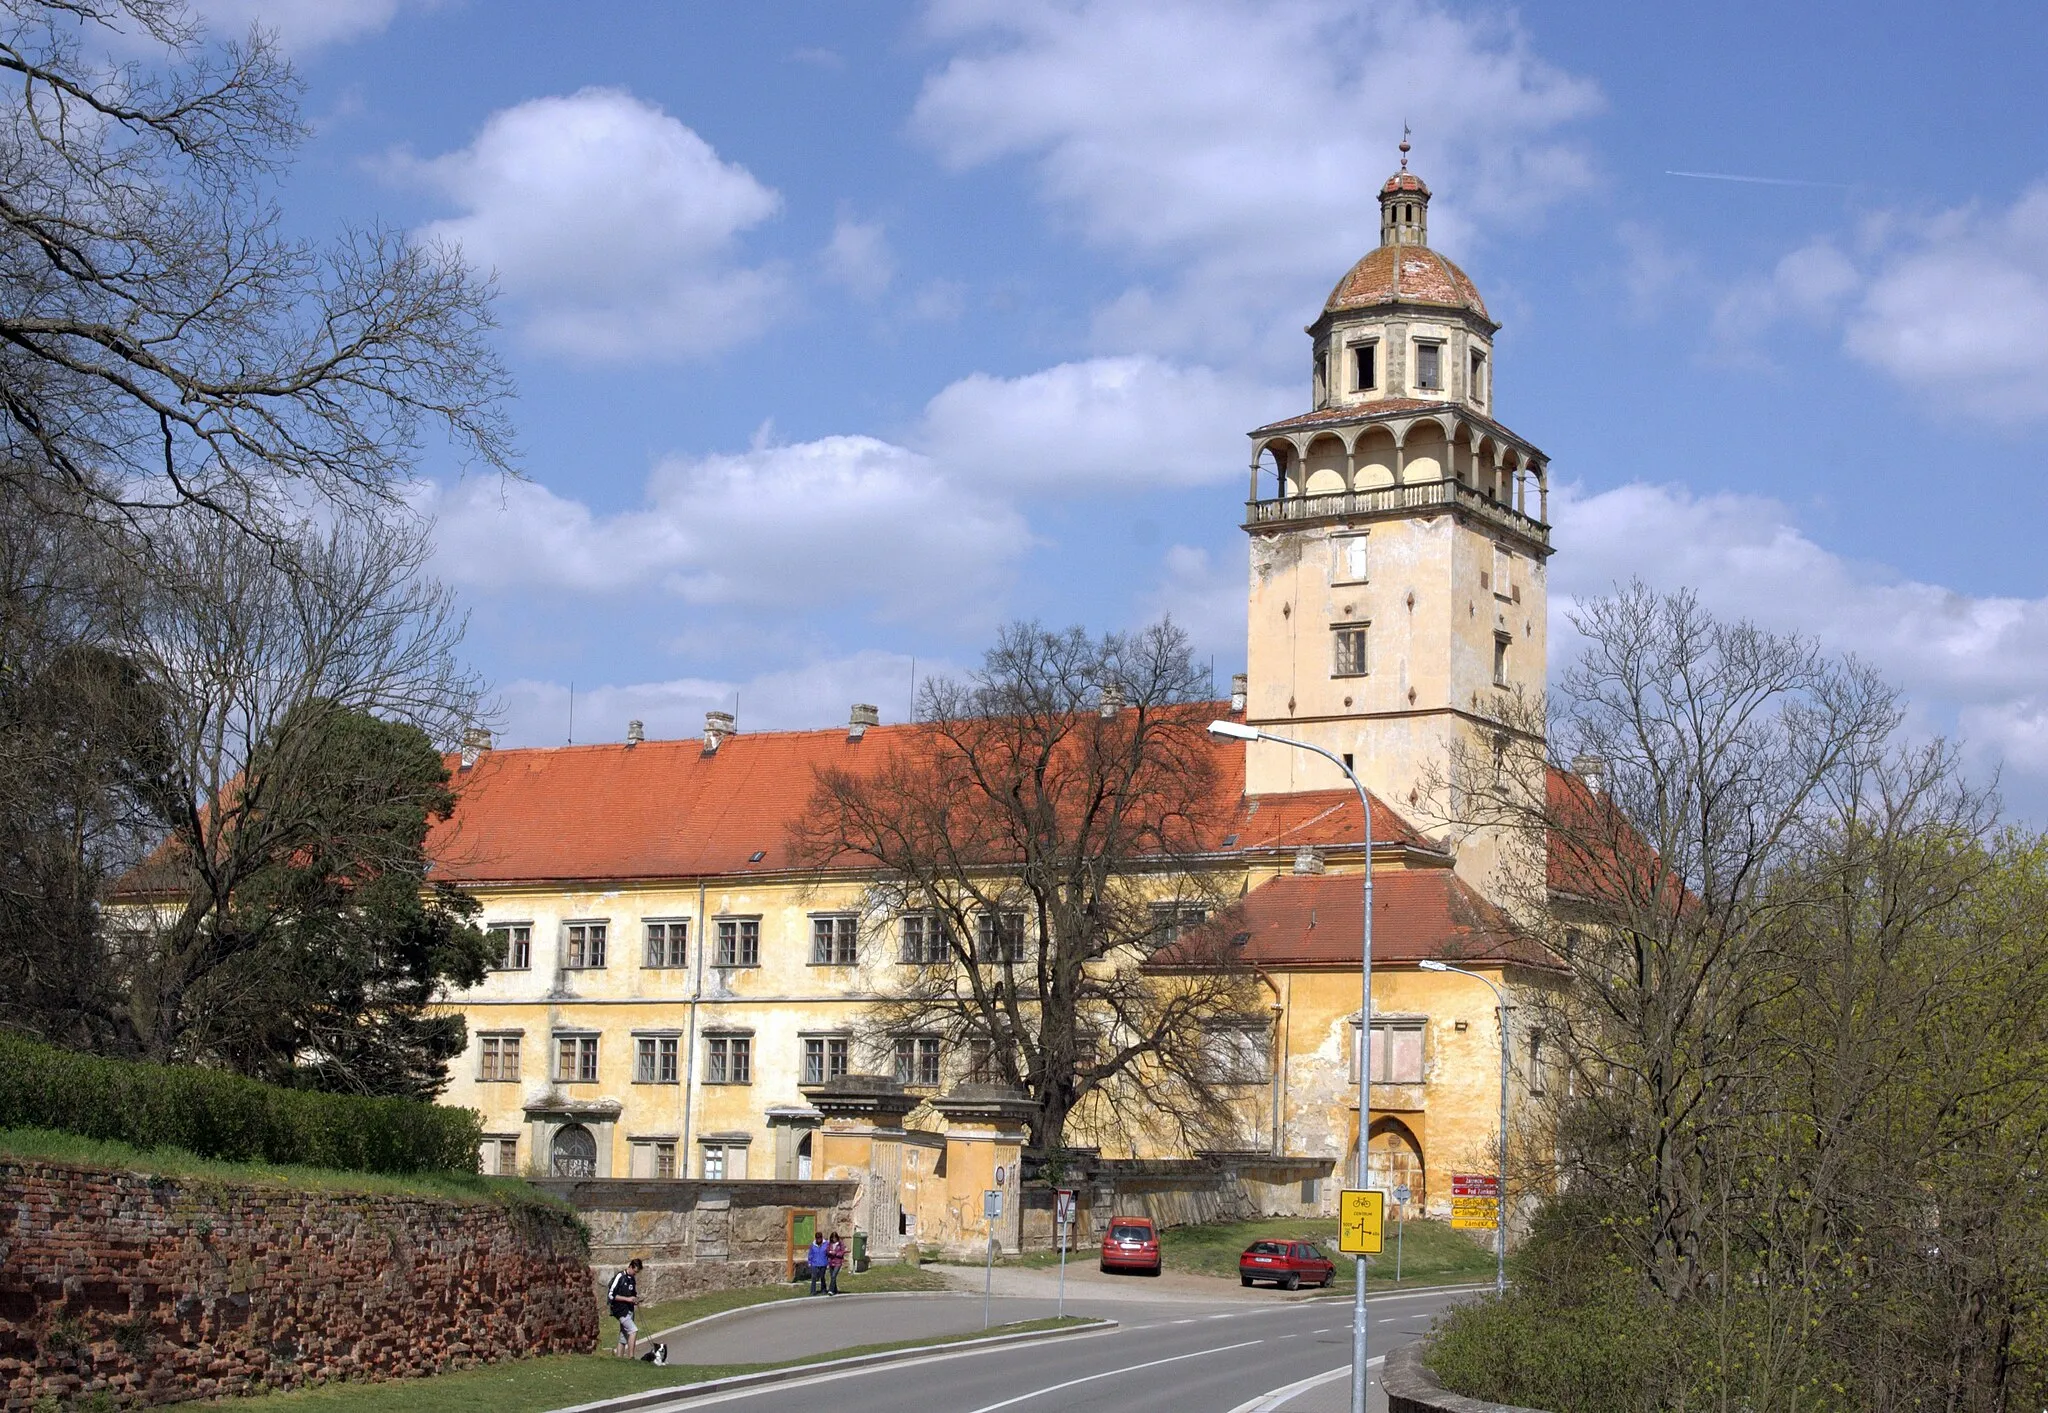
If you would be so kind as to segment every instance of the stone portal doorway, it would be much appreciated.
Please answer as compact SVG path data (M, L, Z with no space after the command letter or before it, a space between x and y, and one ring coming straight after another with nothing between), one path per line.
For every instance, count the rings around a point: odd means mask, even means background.
M569 1124L557 1129L551 1141L550 1170L553 1176L579 1178L595 1177L597 1173L595 1140L589 1129L581 1124Z

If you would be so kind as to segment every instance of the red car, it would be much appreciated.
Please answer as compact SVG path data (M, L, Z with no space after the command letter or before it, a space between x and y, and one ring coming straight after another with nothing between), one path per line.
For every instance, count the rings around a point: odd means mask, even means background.
M1100 1269L1105 1272L1113 1270L1134 1270L1157 1276L1161 1269L1161 1258L1156 1229L1148 1217L1113 1217L1101 1245Z
M1334 1280L1335 1265L1316 1245L1308 1241L1260 1240L1250 1244L1240 1258L1240 1278L1242 1286L1250 1287L1257 1281L1269 1280L1288 1290L1296 1290L1304 1283L1325 1288Z

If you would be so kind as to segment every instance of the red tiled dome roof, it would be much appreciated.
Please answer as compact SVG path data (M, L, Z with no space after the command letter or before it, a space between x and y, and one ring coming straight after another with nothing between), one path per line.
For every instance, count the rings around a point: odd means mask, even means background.
M1382 188L1382 196L1404 192L1417 193L1426 197L1430 194L1429 188L1417 175L1402 169L1389 177Z
M1395 301L1446 306L1467 310L1491 321L1474 283L1458 266L1427 246L1408 244L1381 245L1356 263L1336 285L1326 304L1326 312L1352 310Z

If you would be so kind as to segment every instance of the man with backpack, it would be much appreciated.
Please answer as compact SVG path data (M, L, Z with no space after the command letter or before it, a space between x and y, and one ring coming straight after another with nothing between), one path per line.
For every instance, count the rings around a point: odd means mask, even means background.
M642 1267L642 1260L635 1258L628 1263L627 1268L614 1275L607 1291L608 1311L619 1323L619 1340L616 1353L621 1357L634 1358L637 1346L637 1277Z

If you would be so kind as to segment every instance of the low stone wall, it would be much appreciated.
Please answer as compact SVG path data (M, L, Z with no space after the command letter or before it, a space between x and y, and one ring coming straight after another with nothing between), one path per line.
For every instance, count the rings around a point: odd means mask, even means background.
M860 1183L852 1181L713 1181L682 1179L540 1179L534 1185L571 1203L590 1230L591 1258L599 1289L628 1261L638 1256L644 1264L639 1286L643 1302L669 1300L704 1292L789 1279L788 1232L793 1213L816 1212L822 1231L838 1230L850 1240Z
M49 1162L0 1160L0 1409L27 1410L43 1399L103 1398L116 1406L141 1406L344 1378L375 1379L419 1375L511 1358L593 1349L598 1329L584 1238L569 1214L495 1204L333 1193L156 1177Z
M1388 1401L1389 1413L1541 1413L1545 1411L1487 1402L1445 1391L1423 1362L1427 1341L1417 1339L1389 1354L1382 1369L1382 1385Z

